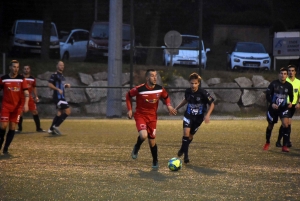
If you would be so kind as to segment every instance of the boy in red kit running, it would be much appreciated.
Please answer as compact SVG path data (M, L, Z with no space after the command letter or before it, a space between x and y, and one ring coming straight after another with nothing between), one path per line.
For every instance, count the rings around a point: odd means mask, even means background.
M8 154L8 149L14 137L16 124L19 122L20 115L22 111L27 112L28 108L29 93L28 91L26 82L24 77L18 73L19 71L19 62L16 60L12 60L9 67L10 73L5 75L0 78L0 86L3 91L3 96L1 112L1 116L0 123L1 121L0 132L0 148L1 150L4 140L4 138L7 126L9 125L9 129L6 138L5 144L3 150L3 154Z
M176 110L171 106L167 91L161 86L156 84L157 78L157 74L156 70L152 69L148 69L145 75L146 79L146 83L137 86L129 91L126 95L126 102L128 111L127 116L131 119L133 115L132 109L131 98L136 96L136 110L134 116L136 123L136 127L138 131L139 135L136 143L131 154L132 158L135 159L138 157L138 152L142 143L147 137L153 159L152 168L158 168L158 160L157 147L155 139L156 135L157 113L158 104L160 98L163 98L166 104L170 114L176 115Z

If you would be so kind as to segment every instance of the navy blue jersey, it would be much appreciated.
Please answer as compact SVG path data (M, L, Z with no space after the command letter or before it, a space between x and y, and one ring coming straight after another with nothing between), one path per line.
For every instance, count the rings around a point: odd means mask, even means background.
M195 92L192 92L191 88L187 88L185 92L185 99L188 103L184 116L188 116L203 115L207 110L207 104L209 104L210 105L214 100L212 96L205 90L201 88L197 88L199 89Z
M293 103L293 86L288 82L283 83L278 80L275 80L271 82L267 89L266 96L267 100L270 104L270 108L273 103L275 103L280 108L285 109L283 108L287 108L288 104L288 96L291 103L292 101Z
M63 91L63 94L61 94L56 90L54 90L53 95L53 99L56 100L64 100L65 98L65 87L64 87L66 83L64 82L66 82L65 78L62 73L56 72L55 73L51 75L50 80L49 78L48 82L53 84L56 88L58 88Z

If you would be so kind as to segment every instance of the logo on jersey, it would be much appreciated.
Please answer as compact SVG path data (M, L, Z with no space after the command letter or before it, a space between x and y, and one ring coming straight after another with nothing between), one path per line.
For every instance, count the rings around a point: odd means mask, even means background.
M140 128L143 130L147 129L146 128L146 125L144 124L140 124Z
M157 99L145 99L146 102L151 103L155 103L159 100Z
M20 88L18 87L8 87L8 90L16 92L20 91Z
M285 89L285 92L288 92L288 89Z
M294 93L297 93L298 91L298 89L294 89Z

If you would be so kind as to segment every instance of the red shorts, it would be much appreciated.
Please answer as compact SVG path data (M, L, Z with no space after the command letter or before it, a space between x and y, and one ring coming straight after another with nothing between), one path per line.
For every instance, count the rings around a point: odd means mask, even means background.
M138 131L143 130L147 130L148 136L148 138L153 139L155 139L156 135L156 128L157 120L155 116L155 118L144 115L135 114L134 116L136 123L136 127Z
M33 111L37 109L35 101L32 99L34 98L30 98L28 104L29 111Z
M18 123L20 118L20 115L23 109L23 107L17 107L12 111L6 108L7 107L2 107L1 112L0 122L11 122Z

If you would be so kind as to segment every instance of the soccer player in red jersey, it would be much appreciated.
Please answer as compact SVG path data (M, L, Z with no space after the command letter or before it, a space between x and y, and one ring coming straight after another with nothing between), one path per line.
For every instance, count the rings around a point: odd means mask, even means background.
M40 126L40 120L37 109L36 104L36 102L39 102L39 99L37 93L36 84L36 80L30 73L31 70L29 65L25 65L23 68L23 75L25 78L27 85L27 86L29 93L29 103L28 101L29 111L32 113L34 121L36 125L36 131L39 132L46 132ZM21 113L20 119L18 125L18 130L16 130L16 133L18 133L22 132L22 128L23 118ZM34 99L33 97L32 95L34 95Z
M138 131L139 135L136 143L131 154L132 158L136 159L138 155L138 152L142 143L143 143L147 137L153 159L152 168L158 168L158 157L156 141L155 142L156 135L157 111L158 105L160 98L163 98L171 115L176 115L176 110L171 106L170 99L166 90L160 85L156 84L157 80L157 74L156 70L152 69L148 69L145 75L146 79L146 83L140 85L135 87L129 91L126 95L126 102L128 111L127 116L131 119L133 115L132 108L131 98L136 96L136 110L134 114L134 118L136 122L136 127Z
M0 78L0 86L3 91L3 95L1 112L0 123L1 121L0 132L0 151L4 142L4 138L7 126L9 125L9 129L6 138L3 150L3 154L8 154L8 149L14 137L16 123L20 122L19 121L20 115L22 111L27 112L28 110L29 93L28 91L26 82L24 77L18 73L19 71L19 62L16 60L12 60L9 65L10 73L5 75Z

